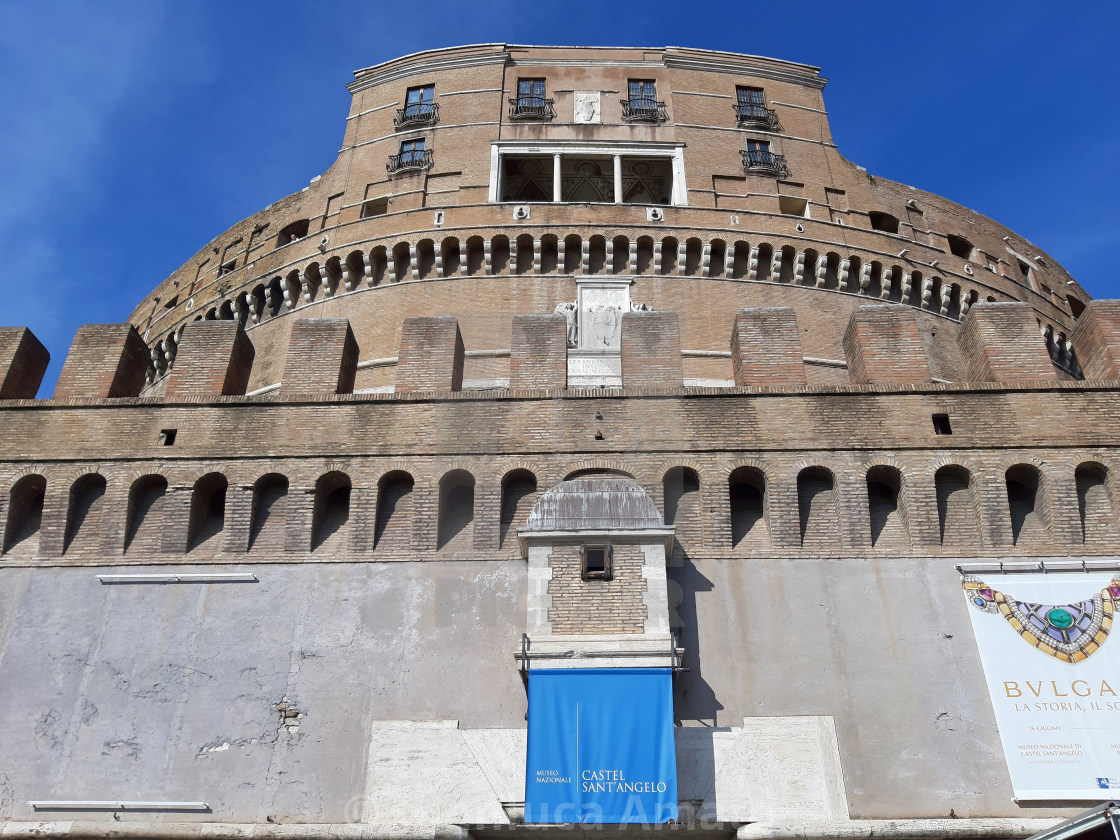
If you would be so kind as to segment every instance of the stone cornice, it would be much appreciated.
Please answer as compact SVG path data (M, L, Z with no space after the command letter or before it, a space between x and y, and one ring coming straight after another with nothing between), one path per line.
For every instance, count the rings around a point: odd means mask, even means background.
M420 74L453 70L490 65L503 65L509 60L509 53L504 45L480 45L494 47L492 51L468 53L464 54L453 51L440 51L433 53L419 53L356 72L357 79L346 86L348 90L352 94L395 80Z
M827 85L827 79L819 75L816 68L805 65L782 63L750 56L723 58L724 54L715 53L710 57L694 53L684 55L667 52L664 58L664 65L669 68L735 74L767 79L800 85L821 91Z

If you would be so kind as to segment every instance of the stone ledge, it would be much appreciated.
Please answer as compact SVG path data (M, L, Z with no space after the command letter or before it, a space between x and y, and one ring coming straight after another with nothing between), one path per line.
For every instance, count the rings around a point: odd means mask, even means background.
M886 384L852 386L837 385L705 387L701 386L582 389L544 389L512 390L507 388L463 391L418 391L405 393L321 394L299 398L282 398L274 392L256 397L239 396L193 397L169 401L162 397L133 397L98 399L85 398L0 400L0 410L25 409L213 406L250 406L312 404L401 402L418 403L461 401L529 401L559 399L734 397L738 396L771 397L839 395L848 396L883 395L958 394L994 392L1019 393L1037 393L1071 391L1095 392L1120 391L1120 380L1096 381L1064 381L1026 380L1011 382L977 383L929 383L898 385Z

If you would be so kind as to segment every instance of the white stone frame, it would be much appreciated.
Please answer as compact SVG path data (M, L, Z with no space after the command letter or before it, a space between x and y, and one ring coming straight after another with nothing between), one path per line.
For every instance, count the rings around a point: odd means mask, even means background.
M488 196L489 203L498 203L502 155L531 155L561 157L565 155L620 157L653 157L668 158L671 163L673 184L670 206L688 206L687 189L683 155L684 143L612 143L608 142L590 143L579 141L551 141L540 143L527 143L523 141L491 141L491 165ZM554 199L552 203L569 203Z

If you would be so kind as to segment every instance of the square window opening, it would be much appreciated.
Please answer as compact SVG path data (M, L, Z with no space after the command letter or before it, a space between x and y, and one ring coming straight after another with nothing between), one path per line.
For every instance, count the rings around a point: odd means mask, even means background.
M586 580L611 580L613 576L613 550L611 544L602 544L600 545L585 545L581 547L581 579Z
M370 199L363 203L362 208L362 218L366 218L384 215L388 212L388 197Z
M808 200L804 198L800 198L789 196L779 196L779 210L781 214L786 215L808 218L809 214Z
M158 441L159 445L166 446L173 446L177 436L177 429L162 429L159 434Z
M948 414L933 414L932 417L933 426L935 435L951 435L953 434Z

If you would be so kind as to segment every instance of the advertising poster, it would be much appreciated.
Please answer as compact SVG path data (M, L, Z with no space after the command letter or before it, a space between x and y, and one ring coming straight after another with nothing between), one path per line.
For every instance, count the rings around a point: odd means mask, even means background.
M1116 605L1120 598L1120 576L1110 572L1037 572L996 573L963 573L962 582L1016 798L1026 800L1103 800L1117 797L1120 787L1120 638L1111 638Z
M671 669L616 668L612 669L539 669L530 671L525 823L659 824L675 820L678 815Z

